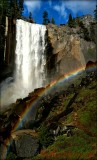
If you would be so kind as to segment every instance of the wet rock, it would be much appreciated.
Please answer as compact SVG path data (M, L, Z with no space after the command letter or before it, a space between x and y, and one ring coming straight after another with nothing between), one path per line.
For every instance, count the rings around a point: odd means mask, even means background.
M7 150L7 146L2 143L0 145L0 160L4 160L6 157Z
M22 101L21 97L20 99L18 99L17 98L16 103L20 103Z
M57 127L57 128L53 130L53 136L58 136L58 135L60 131L60 126Z
M15 141L16 148L16 152L19 157L30 157L38 153L39 143L38 145L38 140L35 138L31 136L27 135L23 135L20 137L21 138Z
M66 137L72 136L73 132L72 131L75 127L71 125L65 125L61 127L61 132L60 130L61 134L66 134L68 136Z
M39 153L39 141L38 137L34 131L28 130L23 130L15 132L12 136L14 140L15 144L16 154L18 157L25 158L29 158Z
M88 61L86 65L86 69L89 69L91 67L97 67L97 61L93 62L94 61Z

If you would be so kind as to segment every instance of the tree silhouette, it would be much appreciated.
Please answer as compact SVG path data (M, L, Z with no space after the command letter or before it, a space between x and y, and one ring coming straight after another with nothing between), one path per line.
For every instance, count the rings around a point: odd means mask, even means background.
M32 17L32 12L29 12L29 18L31 21Z
M69 14L68 25L70 27L75 27L75 23L76 24L74 19L73 19L71 14Z
M96 9L94 11L94 15L96 22L97 20L97 6L96 4Z
M48 17L48 13L49 12L45 11L43 13L43 24L46 25L51 22L49 20Z
M23 7L24 0L0 0L0 17L5 16L12 17L13 18L20 17L22 15Z
M29 12L29 21L32 23L34 23L34 21L32 17L32 12Z
M53 17L51 20L52 25L53 24L55 24L55 21Z
M68 24L71 24L73 19L71 14L69 14Z

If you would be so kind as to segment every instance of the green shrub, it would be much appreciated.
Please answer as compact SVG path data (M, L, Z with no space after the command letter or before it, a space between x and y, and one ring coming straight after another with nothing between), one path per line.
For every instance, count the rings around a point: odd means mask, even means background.
M81 26L81 30L84 35L84 39L88 41L92 40L91 39L89 35L89 31L88 30L84 25L82 21L79 21L78 25L79 25L80 28Z
M47 147L53 143L53 139L54 140L52 135L49 130L46 126L42 126L40 129L40 133L39 140L40 138L40 143L42 146L43 147Z
M14 153L10 152L6 158L6 160L17 160L17 157Z
M89 48L88 51L89 56L91 56L91 59L95 54L95 49L93 48Z

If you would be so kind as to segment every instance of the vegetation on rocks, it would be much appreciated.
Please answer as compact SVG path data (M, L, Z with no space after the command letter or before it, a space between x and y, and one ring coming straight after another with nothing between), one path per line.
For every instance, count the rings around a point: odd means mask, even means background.
M72 14L70 14L69 17L68 22L68 26L72 28L77 26L76 25L75 19L72 18Z
M40 134L39 136L40 138L40 143L42 147L46 147L50 146L53 142L54 140L51 133L50 132L46 126L41 126L39 130Z
M35 160L60 160L79 159L77 160L86 159L92 159L96 160L97 152L97 123L96 125L97 117L97 96L95 88L97 87L97 83L96 79L97 73L97 67L96 70L91 71L82 73L78 75L77 80L73 79L71 80L70 84L59 91L55 92L53 89L51 93L49 93L42 97L39 102L37 108L37 112L36 117L34 121L32 121L32 127L26 125L26 121L22 123L20 132L27 133L29 138L31 132L38 135L39 141L38 146L39 144L39 149L37 152L38 155L28 158ZM9 138L12 128L10 128L13 123L16 123L16 119L19 119L19 116L26 107L26 100L28 105L31 99L36 97L34 92L29 97L19 100L13 105L12 109L10 108L6 111L2 112L0 121L3 126L5 125L5 129L1 127L1 130L3 134L3 139ZM8 155L6 160L11 160L20 158L15 151L11 149ZM21 137L19 141L19 139L15 140L18 141L18 147L21 142ZM27 122L31 124L30 117L28 117ZM29 142L29 147L35 148L35 145L30 147L31 144ZM6 121L4 121L4 117L6 117ZM22 140L22 146L24 146L23 143L24 143ZM23 154L21 159L25 159L23 158ZM9 129L9 134L8 132Z
M14 153L10 152L7 157L6 160L17 160L17 157Z
M96 125L97 117L97 103L96 96L97 98L97 93L95 89L97 86L97 82L94 80L86 86L85 84L83 87L81 87L75 100L71 105L72 109L73 108L72 112L65 116L66 115L64 115L58 119L57 120L56 122L60 127L61 128L58 134L55 139L54 143L47 148L48 149L43 149L40 154L34 159L39 160L44 160L42 159L49 160L49 159L56 160L61 160L67 159L65 160L74 159L79 159L77 160L86 159L91 159L91 158L96 160L97 152L97 123ZM54 107L53 112L56 114L52 114L52 112L50 112L51 116L53 116L57 115L57 112L59 112L60 107ZM66 131L62 131L62 126L70 126L70 128ZM65 97L68 99L69 100L71 93ZM64 101L64 105L65 104L65 100L63 97ZM61 103L62 106L62 100L60 103ZM46 120L49 121L49 118ZM49 116L51 119L50 115ZM54 119L53 117L52 120Z

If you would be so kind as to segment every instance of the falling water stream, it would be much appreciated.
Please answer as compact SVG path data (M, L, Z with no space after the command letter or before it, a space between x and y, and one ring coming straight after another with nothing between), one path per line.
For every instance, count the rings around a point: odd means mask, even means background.
M16 23L16 41L15 60L15 65L14 78L14 82L10 82L11 80L11 78L6 79L1 85L1 106L7 105L11 103L16 101L17 98L22 98L28 95L28 93L32 91L36 88L38 88L44 86L45 78L45 66L46 62L45 53L45 39L46 27L43 25L29 23L22 20L17 20Z

